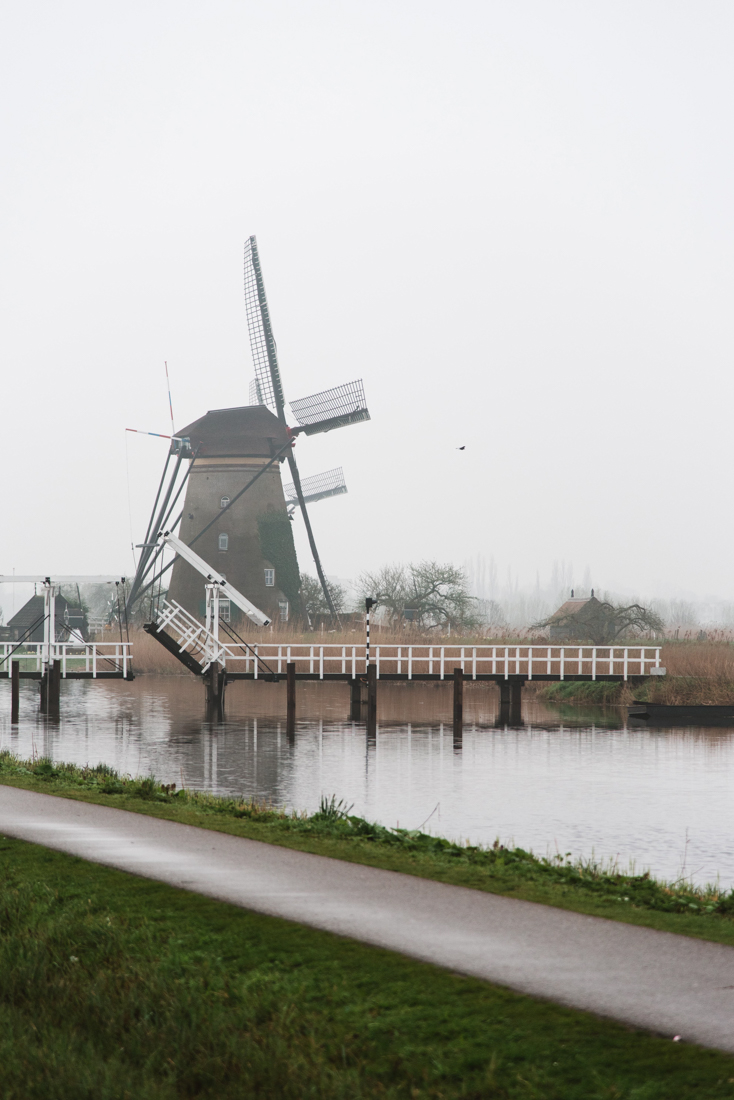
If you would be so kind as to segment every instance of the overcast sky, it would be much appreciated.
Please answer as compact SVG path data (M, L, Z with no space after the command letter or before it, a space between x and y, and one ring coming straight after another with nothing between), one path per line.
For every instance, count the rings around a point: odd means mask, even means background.
M287 399L362 376L373 420L297 444L302 477L342 464L350 494L312 507L313 523L327 573L347 578L390 561L436 558L459 564L480 553L528 584L563 560L600 588L648 594L734 597L732 490L732 115L734 6L724 2L511 0L312 2L5 0L0 27L2 248L0 252L2 387L0 572L131 572L131 542L141 542L165 453L165 442L125 433L125 427L169 431L164 362L169 363L177 428L214 408L246 404L252 371L242 288L244 239L257 234ZM312 571L300 523L296 539L302 568Z

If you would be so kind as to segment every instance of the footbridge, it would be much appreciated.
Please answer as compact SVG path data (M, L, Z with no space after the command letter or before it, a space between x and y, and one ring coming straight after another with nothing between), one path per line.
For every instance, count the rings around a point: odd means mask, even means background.
M367 718L375 714L378 682L452 682L454 690L454 718L461 722L464 684L493 682L499 685L501 706L519 715L522 685L530 681L605 681L638 683L653 675L663 675L660 647L640 645L456 645L344 644L250 642L235 635L234 631L208 608L206 626L174 601L163 600L158 618L144 627L192 672L205 678L208 702L223 706L225 684L238 680L287 682L287 707L289 722L295 719L295 686L297 681L339 681L351 684L352 717L360 718L362 705L367 705Z

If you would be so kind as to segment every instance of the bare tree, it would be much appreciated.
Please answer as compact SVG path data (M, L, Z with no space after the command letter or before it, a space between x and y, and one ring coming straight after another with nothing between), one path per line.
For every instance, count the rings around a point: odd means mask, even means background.
M474 626L477 621L474 598L469 595L467 578L463 569L433 561L425 562L387 566L375 573L365 573L359 578L358 587L361 595L374 597L390 622L396 625L411 621L422 627L437 628L451 624L455 626Z
M319 580L307 574L301 574L301 584L300 595L305 609L311 621L320 614L331 615L321 584ZM327 582L333 604L338 615L343 612L346 599L345 590L338 584Z
M608 645L623 637L633 637L650 632L654 634L663 633L665 623L655 612L636 603L628 606L618 606L592 598L578 609L561 615L557 614L533 625L533 629L552 628L559 640L590 641L597 645Z

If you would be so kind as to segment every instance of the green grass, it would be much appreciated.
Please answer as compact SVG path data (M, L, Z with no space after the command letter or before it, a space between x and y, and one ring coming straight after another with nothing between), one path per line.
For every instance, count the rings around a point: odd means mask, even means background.
M629 692L629 684L600 681L563 681L545 684L537 690L537 694L545 700L561 702L568 701L597 704L618 704Z
M244 799L218 797L158 784L153 778L133 779L119 776L109 767L84 768L42 760L20 760L5 752L0 753L0 782L115 807L323 855L649 927L734 945L734 892L692 888L689 883L665 884L645 874L625 874L615 867L563 857L541 858L526 850L498 845L488 848L461 845L421 832L385 828L352 815L333 799L312 816L296 815Z
M243 910L16 840L0 840L0 1083L3 1100L177 1100L197 1097L337 1100L451 1098L509 1100L708 1100L734 1096L734 1059L520 995L337 937Z

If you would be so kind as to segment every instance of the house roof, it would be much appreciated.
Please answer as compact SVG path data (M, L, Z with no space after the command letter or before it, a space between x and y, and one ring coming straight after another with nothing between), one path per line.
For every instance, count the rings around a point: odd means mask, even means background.
M211 410L202 417L183 428L176 434L190 439L192 450L202 457L272 457L288 440L287 428L266 406L256 405L225 409Z
M594 596L586 598L587 597L572 598L568 600L557 609L550 617L551 622L557 619L567 619L569 616L577 614L584 608L590 605L596 605L600 602Z
M8 622L7 626L13 637L17 640L33 627L32 631L26 640L33 642L42 640L44 632L44 595L33 595ZM55 615L57 634L64 619L64 614L67 607L67 599L58 593L55 597Z

